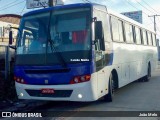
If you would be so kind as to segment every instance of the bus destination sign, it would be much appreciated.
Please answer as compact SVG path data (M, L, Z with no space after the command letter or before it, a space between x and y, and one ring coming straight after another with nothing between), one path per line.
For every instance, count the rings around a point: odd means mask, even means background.
M27 8L28 9L36 8L45 7L49 7L49 0L26 0L27 4L26 2Z

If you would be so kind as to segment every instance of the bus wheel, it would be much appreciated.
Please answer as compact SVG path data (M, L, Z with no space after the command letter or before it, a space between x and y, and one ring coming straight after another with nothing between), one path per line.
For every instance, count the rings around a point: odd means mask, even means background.
M147 75L146 75L144 80L146 81L144 82L148 82L150 80L151 76L151 68L150 64L148 64Z
M114 93L115 83L112 75L111 73L109 80L109 85L108 86L109 90L108 94L104 96L104 100L108 102L112 102L113 100Z

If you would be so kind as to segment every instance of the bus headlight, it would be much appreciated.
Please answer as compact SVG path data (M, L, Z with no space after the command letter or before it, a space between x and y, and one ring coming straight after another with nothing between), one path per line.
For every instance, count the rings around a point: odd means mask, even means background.
M82 94L78 94L78 98L81 99L82 99L83 95L82 97Z
M22 93L20 93L20 96L23 97L25 95Z

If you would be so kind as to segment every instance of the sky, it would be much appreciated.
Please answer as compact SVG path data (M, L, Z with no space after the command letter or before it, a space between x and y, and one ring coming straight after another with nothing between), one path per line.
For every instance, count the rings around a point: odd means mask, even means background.
M94 3L97 3L105 5L110 9L115 11L119 13L124 12L137 11L142 10L143 12L143 24L152 29L154 28L154 24L153 17L148 17L148 15L156 15L154 14L160 15L160 0L87 0ZM27 12L36 9L26 9L26 0L0 0L0 14L17 14L22 15ZM86 0L64 0L64 3L67 4L79 3L81 2L83 3L88 1ZM157 27L157 33L160 34L160 16L158 17L156 17Z

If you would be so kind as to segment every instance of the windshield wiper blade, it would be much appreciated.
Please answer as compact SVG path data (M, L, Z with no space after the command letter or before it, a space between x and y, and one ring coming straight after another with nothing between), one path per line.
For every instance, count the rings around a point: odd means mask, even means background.
M50 12L50 17L49 17L49 24L48 24L48 35L47 35L47 44L48 44L48 41L50 43L51 51L52 51L52 53L54 53L54 51L63 68L64 67L64 68L67 68L67 65L63 57L62 57L62 55L60 54L60 52L57 52L57 50L56 47L54 46L55 45L53 40L51 40L51 18L52 18L52 12ZM48 46L48 45L47 46Z
M48 43L49 41L51 49L52 53L55 53L56 54L58 59L60 62L62 66L62 67L67 68L67 65L65 61L60 52L58 52L56 48L53 40L49 39L48 38Z

